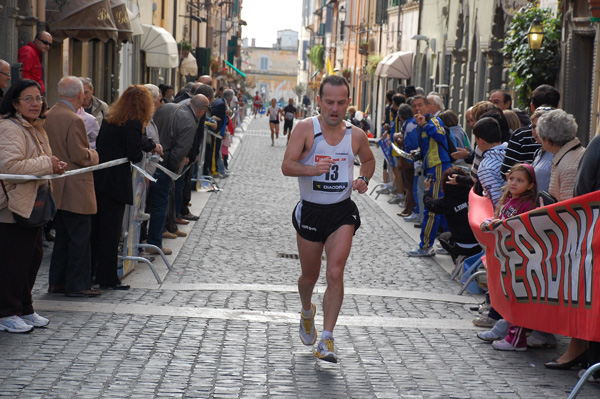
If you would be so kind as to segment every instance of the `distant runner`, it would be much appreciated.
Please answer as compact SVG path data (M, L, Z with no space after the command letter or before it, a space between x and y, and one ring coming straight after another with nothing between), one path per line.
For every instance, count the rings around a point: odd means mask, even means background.
M287 133L287 142L289 145L289 139L290 139L293 127L294 118L297 117L297 109L293 106L294 101L291 97L287 106L283 108L284 119L283 134L285 137Z
M253 114L255 119L257 115L258 114L260 109L262 106L262 99L257 90L253 99Z
M327 260L327 288L323 299L324 327L320 341L314 353L317 358L337 364L338 359L334 350L333 332L343 300L343 276L353 237L361 222L357 207L350 197L353 189L362 194L368 190L368 182L375 170L375 160L364 132L343 120L350 101L348 84L344 78L332 74L322 80L317 100L321 108L321 115L300 121L297 125L284 155L282 170L284 175L298 177L301 198L293 212L293 224L297 232L297 242L302 274L297 282L302 306L300 324L300 338L304 345L313 345L318 338L314 322L316 307L311 301L313 290L320 274L322 253L324 248ZM353 179L354 159L357 154L361 162L360 177Z
M267 110L267 115L269 118L269 125L271 133L272 146L274 146L274 138L278 138L279 132L279 125L281 118L281 108L277 105L277 101L274 97L271 101L271 106Z

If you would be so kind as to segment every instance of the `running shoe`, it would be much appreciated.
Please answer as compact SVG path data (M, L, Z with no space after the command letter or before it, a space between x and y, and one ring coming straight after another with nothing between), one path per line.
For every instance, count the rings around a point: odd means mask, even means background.
M7 331L13 333L27 333L33 331L34 327L25 323L25 321L18 316L14 315L15 316L11 316L0 318L0 331Z
M420 222L421 220L420 215L417 213L412 213L412 214L406 217L404 217L404 220L408 222Z
M46 327L49 323L49 319L46 318L41 316L35 312L33 313L28 315L24 315L20 318L28 325L35 327Z
M499 340L492 342L492 348L503 351L527 351L527 341L525 331L522 327L511 325L505 338L501 340Z
M315 351L314 355L318 358L325 361L333 363L337 363L338 359L334 351L334 338L328 339L322 339L319 343Z
M507 335L510 324L509 322L503 319L499 319L494 325L491 330L483 332L478 332L477 337L485 341L491 342L496 341L502 339Z
M299 327L300 336L302 343L307 346L312 345L316 342L317 338L317 334L315 326L314 319L316 311L316 306L313 304L311 304L311 308L312 312L311 316L307 318L301 312L300 329Z
M496 324L497 320L490 318L487 313L482 313L479 317L472 320L473 324L478 327L488 328L492 328Z
M413 257L430 257L435 255L436 253L433 247L428 247L430 248L418 248L408 251L407 252L408 256Z
M402 194L397 194L396 196L392 198L387 201L390 204L399 204L403 202L404 200L404 195Z
M533 330L531 335L527 337L527 346L535 348L557 348L557 340L554 334L542 332L541 331Z

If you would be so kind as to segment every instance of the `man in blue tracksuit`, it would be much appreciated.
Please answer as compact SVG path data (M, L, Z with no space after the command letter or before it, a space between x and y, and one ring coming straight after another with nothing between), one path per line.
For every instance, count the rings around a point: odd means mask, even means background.
M426 113L429 101L424 96L418 95L413 98L412 106L415 111L414 117L417 124L417 134L422 157L424 175L432 178L432 183L430 191L432 197L436 199L440 197L440 193L441 179L443 172L451 166L451 160L448 150L448 139L442 121L437 117ZM408 252L409 256L417 257L422 256L433 256L435 253L433 245L437 233L440 220L440 215L427 211L429 210L423 209L423 220L421 229L420 242L419 247Z

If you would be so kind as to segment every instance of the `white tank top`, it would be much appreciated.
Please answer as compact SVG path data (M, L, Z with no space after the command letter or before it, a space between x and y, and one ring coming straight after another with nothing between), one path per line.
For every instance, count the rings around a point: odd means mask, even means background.
M336 146L332 146L327 143L323 136L318 117L312 117L314 133L314 142L309 154L299 162L305 165L314 165L321 159L326 158L330 158L336 163L330 167L330 172L317 176L300 176L298 179L301 199L307 201L320 204L332 204L340 202L350 197L352 190L354 163L354 156L352 146L352 126L349 122L345 121L346 127L346 131L342 140Z

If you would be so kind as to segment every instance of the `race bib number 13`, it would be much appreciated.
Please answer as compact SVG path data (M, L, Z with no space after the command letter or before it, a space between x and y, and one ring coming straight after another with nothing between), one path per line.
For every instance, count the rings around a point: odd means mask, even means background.
M332 192L332 193L345 191L344 190L349 186L348 177L347 157L341 157L337 158L333 158L334 163L328 172L324 174L313 178L313 191L328 192ZM332 157L315 155L315 163L322 159L328 159Z

